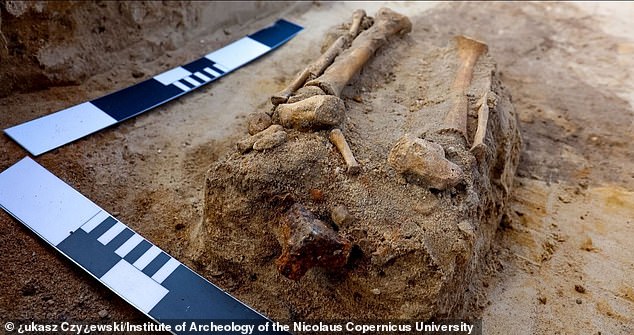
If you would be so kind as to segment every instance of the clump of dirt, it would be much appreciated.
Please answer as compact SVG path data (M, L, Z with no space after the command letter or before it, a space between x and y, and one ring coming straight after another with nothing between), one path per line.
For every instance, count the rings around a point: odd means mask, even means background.
M465 91L468 102L467 138L471 141L477 129L478 102L485 93L496 98L487 103L490 109L485 139L486 150L477 158L465 143L436 131L454 105L453 82L460 63L457 46L450 40L445 48L426 43L426 31L415 29L409 36L392 41L378 52L341 95L346 107L346 116L341 127L361 167L360 175L349 175L340 153L328 140L329 130L306 132L288 129L286 142L269 150L230 153L213 164L208 173L206 182L204 220L195 232L193 243L199 264L206 265L202 275L211 276L222 286L271 317L279 319L418 318L471 316L482 288L477 276L507 204L519 158L521 142L514 109L508 92L501 83L494 60L486 54L476 63L471 84ZM347 263L342 269L314 268L298 281L291 281L277 272L276 261L282 252L281 224L298 203L354 245ZM462 182L445 190L430 189L428 184L398 173L386 160L391 149L406 133L444 146L448 159L465 171ZM340 211L343 206L352 219L333 221L333 211Z

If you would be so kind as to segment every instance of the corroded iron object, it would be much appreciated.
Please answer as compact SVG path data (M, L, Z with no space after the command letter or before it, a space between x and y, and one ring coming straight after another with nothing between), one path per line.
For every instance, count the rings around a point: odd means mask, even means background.
M283 251L277 261L278 271L288 278L296 281L302 278L308 270L316 266L331 269L342 268L347 262L352 246L348 240L339 236L335 231L300 204L294 204L287 212L282 219L281 226L281 236Z

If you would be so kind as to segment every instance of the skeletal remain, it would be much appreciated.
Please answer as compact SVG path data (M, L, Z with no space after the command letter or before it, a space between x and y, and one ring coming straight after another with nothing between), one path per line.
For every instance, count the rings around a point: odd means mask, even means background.
M286 133L281 125L272 125L260 132L246 138L238 142L237 145L238 150L242 153L245 153L253 149L258 150L262 150L269 149L278 145L282 143L286 140Z
M260 151L267 150L275 147L283 143L287 140L287 133L284 131L277 131L266 135L256 141L252 146L253 150Z
M432 188L440 190L444 190L455 186L463 180L463 171L459 166L445 158L445 151L439 144L433 143L407 134L400 138L388 155L388 162L398 173L414 175Z
M292 80L290 84L286 86L283 90L277 93L271 97L271 103L274 105L278 105L287 102L288 98L298 89L304 85L309 76L310 72L309 68L305 68Z
M341 130L336 128L331 131L329 137L330 142L334 144L342 155L347 166L347 172L350 174L358 174L360 171L360 166L356 160Z
M281 219L281 234L282 254L277 261L278 271L289 279L298 280L311 268L317 266L332 269L342 268L346 263L352 247L348 240L339 236L335 231L300 204L294 204Z
M290 104L281 104L276 107L275 111L282 126L299 130L322 129L339 125L343 120L345 110L345 106L342 100L337 97L326 95L319 95L310 97L304 100Z
M287 103L294 103L308 98L317 95L325 95L325 92L318 87L316 86L304 86L296 91L288 100Z
M361 29L361 24L363 20L366 16L366 12L362 9L358 9L353 12L353 19L348 34L349 36L356 37L359 33Z
M456 132L466 140L467 138L467 126L468 100L464 91L470 86L474 67L479 57L488 51L488 47L485 43L463 36L456 36L456 40L458 51L458 56L460 60L460 64L456 76L452 85L451 94L453 101L453 106L445 118L445 129L442 131L452 131Z
M281 91L271 97L271 101L273 105L278 105L287 102L290 96L296 91L303 86L306 81L320 76L323 72L334 60L340 53L348 47L350 43L358 34L361 27L361 23L366 14L364 10L356 10L353 14L353 19L352 24L348 33L341 36L315 61L297 75L290 84Z
M377 15L373 26L359 34L350 47L337 57L321 76L306 83L306 86L318 86L326 93L332 95L339 96L342 90L345 86L361 69L364 65L380 47L387 43L388 39L394 36L404 34L411 31L411 23L407 17L397 13L387 8L381 8Z
M489 115L488 96L488 92L482 96L479 102L480 106L478 110L478 122L477 127L472 146L470 151L479 156L483 154L486 147L484 143L484 139L486 135L486 131Z
M255 112L250 114L247 118L248 131L250 135L254 135L264 130L269 127L272 123L271 118L268 114L261 112Z

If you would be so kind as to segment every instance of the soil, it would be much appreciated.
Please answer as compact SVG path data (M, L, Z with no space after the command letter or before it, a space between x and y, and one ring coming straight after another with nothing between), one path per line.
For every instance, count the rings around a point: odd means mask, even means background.
M485 267L486 297L475 313L484 319L484 334L570 334L627 334L634 333L634 250L630 242L634 236L634 44L630 19L634 14L634 5L627 3L456 3L398 3L389 6L415 20L414 32L428 35L429 43L442 48L454 34L467 34L487 42L518 113L524 144L510 209L498 231ZM244 14L222 24L224 29L203 29L203 22L215 22L211 9L175 19L183 24L178 45L167 51L159 46L156 53L146 46L166 39L151 23L137 35L141 43L120 45L103 58L99 48L76 48L97 38L80 34L59 49L69 48L72 59L101 60L81 69L87 78L72 80L77 85L55 86L68 82L27 75L42 68L27 67L24 71L5 57L11 50L3 44L1 72L30 83L0 100L0 127L5 128L123 88L168 68L177 66L260 28L281 15L307 28L284 47L215 83L143 115L36 158L38 162L157 245L196 270L205 268L188 256L190 232L202 219L204 178L208 166L231 150L246 128L245 116L263 106L271 93L280 90L289 79L318 53L319 43L328 28L346 20L354 8L361 7L373 14L382 3L316 3L290 8L281 14L259 9L257 21ZM66 259L5 213L0 213L0 261L4 268L0 273L0 314L4 320L145 320L143 316ZM4 135L0 139L0 170L8 167L26 155L24 150ZM2 3L1 41L8 41L11 17ZM74 73L75 62L68 62L50 73ZM29 58L37 54L39 45L24 49ZM125 33L98 38L114 42ZM243 300L251 304L267 304L244 295ZM42 22L38 16L25 16L24 21ZM50 72L43 64L44 77Z
M341 93L341 99L325 96L346 104L338 114L346 116L337 123L361 166L359 174L349 174L338 150L329 141L330 127L305 127L306 122L296 122L297 126L285 125L288 139L274 148L241 153L234 149L211 166L207 175L202 226L194 229L194 254L204 267L199 270L257 309L277 320L418 319L473 316L473 306L483 294L479 276L492 239L505 211L518 162L521 144L514 110L508 92L501 83L493 60L486 54L479 57L463 98L469 99L468 138L470 143L476 131L478 102L487 93L491 98L485 150L476 158L457 131L452 132L444 121L445 115L454 107L453 80L461 61L454 39L445 40L441 48L429 40L425 31L420 30L401 36L392 36ZM305 255L315 252L325 259L332 259L330 246L282 254L282 250L318 243L318 236L302 243L290 242L283 235L291 225L315 232L317 226L300 222L292 209L301 205L352 245L352 252L345 267L324 264L299 279L294 269L312 262ZM422 145L436 145L461 177L453 186L438 182L431 183L414 174L401 174L387 158L401 138L418 138ZM365 40L378 40L376 29L360 33L353 43L331 66L335 68ZM345 205L352 218L348 224L338 224L331 219L332 208ZM297 104L261 107L258 113L272 111L274 123L284 124L282 111ZM442 160L429 163L431 153L422 153L424 171L441 166ZM450 170L438 169L438 179L449 180ZM426 19L425 15L412 18L411 25L416 26ZM341 255L345 244L335 242ZM374 28L381 24L377 13ZM278 272L277 264L284 264L284 270ZM462 114L467 119L467 105Z

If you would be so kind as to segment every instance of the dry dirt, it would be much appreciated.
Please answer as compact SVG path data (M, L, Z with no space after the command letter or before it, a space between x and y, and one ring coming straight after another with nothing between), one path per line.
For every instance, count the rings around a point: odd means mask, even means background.
M487 55L480 56L467 89L470 108L467 139L473 138L477 125L477 102L486 93L491 97L485 149L477 160L457 131L449 132L443 118L454 107L453 82L460 60L454 39L445 41L445 47L439 47L426 37L427 33L420 30L401 36L393 36L365 65L362 72L339 95L345 104L344 119L339 126L361 166L359 175L347 173L341 155L328 140L329 129L286 129L288 140L276 147L263 151L254 150L243 154L234 149L213 164L207 173L203 222L192 231L199 245L192 243L198 261L205 266L201 274L208 274L234 294L253 301L255 308L278 320L361 319L425 319L450 316L456 318L472 315L473 307L483 297L481 276L483 261L507 205L519 158L521 145L516 116L507 91L500 82L494 61ZM276 259L283 260L289 279L294 274L293 265L310 263L308 259L282 254L287 238L282 237L289 207L294 204L303 206L350 241L353 250L345 267L323 266L310 271L298 281L290 281L277 271ZM462 177L458 185L427 184L411 174L403 176L386 157L405 134L438 145ZM348 223L338 224L331 219L331 209L344 205L353 217ZM331 65L351 54L375 30L361 33L350 48ZM281 110L292 105L279 105L273 114L273 122L283 119ZM424 15L411 20L413 26L421 25ZM318 251L324 259L331 256L322 249ZM374 17L375 29L381 19ZM307 249L296 254L311 254ZM441 173L446 179L448 168ZM271 109L266 105L259 112Z
M634 334L634 183L634 31L630 18L634 16L634 5L627 3L529 3L474 3L466 4L396 3L389 6L416 20L415 31L427 33L431 44L443 47L453 34L468 34L487 42L506 86L512 93L525 145L518 172L512 208L497 234L487 267L487 298L478 311L484 321L484 334ZM278 51L198 91L134 119L38 157L37 161L153 242L196 270L202 267L187 257L190 229L202 219L204 175L208 167L244 133L246 115L259 107L317 53L323 33L331 26L347 19L354 8L362 7L372 14L382 3L317 3L289 9L284 16L308 28ZM0 315L4 319L100 320L100 311L107 311L106 319L144 319L142 315L58 254L4 212L0 216L0 284ZM147 41L160 41L161 34L138 35L142 43L111 51L112 64L84 67L88 78L70 86L53 86L37 91L11 94L0 100L0 127L5 128L99 96L188 61L272 22L278 15L260 15L257 21L242 15L223 30L201 28L201 22L212 21L211 10L198 15L181 15L182 33L193 27L196 33L184 34L176 48L138 57L140 49L144 55ZM4 135L0 139L0 169L5 169L27 153ZM70 51L73 59L93 60L101 49L90 48ZM18 75L20 67L4 62L7 46L1 53L1 70ZM252 305L267 304L248 295L238 297ZM4 31L8 15L3 5L0 31Z

